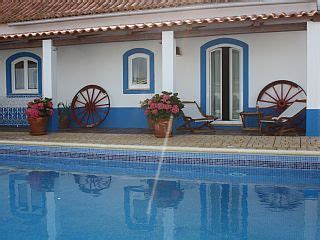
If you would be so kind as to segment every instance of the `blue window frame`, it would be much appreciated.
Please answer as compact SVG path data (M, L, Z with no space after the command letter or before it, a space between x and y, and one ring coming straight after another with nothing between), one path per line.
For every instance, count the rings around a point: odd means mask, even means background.
M128 51L123 55L123 94L143 94L154 93L155 88L154 77L154 53L148 49L140 48L136 48Z
M27 52L21 52L13 55L9 57L6 61L6 88L8 97L35 96L33 97L42 96L42 63L41 58L37 55L33 53Z

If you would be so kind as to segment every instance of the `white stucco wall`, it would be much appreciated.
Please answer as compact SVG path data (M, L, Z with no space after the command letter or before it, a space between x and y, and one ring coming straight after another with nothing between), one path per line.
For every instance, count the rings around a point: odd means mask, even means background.
M101 86L106 89L110 96L112 107L138 107L140 101L151 95L146 94L132 95L123 95L123 69L122 55L128 50L141 47L149 49L155 53L155 86L156 92L160 92L162 84L161 67L161 41L134 41L132 42L98 44L61 47L57 48L57 71L58 101L66 101L70 102L78 90L84 86L90 84L96 84ZM287 79L296 82L306 90L306 32L287 32L281 33L247 34L231 36L229 35L224 37L237 39L246 42L249 46L249 107L255 107L256 98L261 89L270 82L280 79ZM183 100L193 100L200 101L200 47L209 41L223 36L215 37L191 38L177 39L177 46L182 50L182 56L177 56L175 88ZM22 50L12 50L0 51L0 96L6 96L5 81L5 61L12 54L23 51L29 51L37 54L41 57L41 49L24 49Z
M249 107L255 107L257 97L261 89L269 83L278 80L289 80L297 83L306 90L306 31L299 32L268 33L254 34L249 34L207 37L203 38L177 39L177 46L181 48L182 56L177 57L177 77L175 86L183 99L200 101L200 47L204 44L212 40L223 37L234 38L243 41L249 45Z
M140 101L152 95L148 94L123 94L123 54L127 51L134 48L146 48L154 52L155 56L155 88L156 92L161 91L161 46L160 41L148 41L146 42L129 42L123 43L101 44L87 45L67 47L59 47L57 50L57 67L58 71L57 75L58 85L58 95L59 101L66 101L70 102L78 90L86 85L91 84L101 85L108 93L113 107L138 107Z

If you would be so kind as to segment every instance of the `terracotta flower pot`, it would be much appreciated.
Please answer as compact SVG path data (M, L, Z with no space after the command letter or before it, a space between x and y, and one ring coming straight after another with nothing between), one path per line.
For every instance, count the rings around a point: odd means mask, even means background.
M157 138L161 138L172 137L172 131L173 119L157 119L155 122L155 135Z
M70 120L68 116L63 116L65 117L59 117L59 129L67 129L69 125L70 121Z
M155 120L151 118L147 118L148 126L148 127L150 130L154 130L155 126Z
M43 135L47 134L47 127L48 117L39 117L37 118L28 118L28 122L30 125L30 132L29 130L30 135Z

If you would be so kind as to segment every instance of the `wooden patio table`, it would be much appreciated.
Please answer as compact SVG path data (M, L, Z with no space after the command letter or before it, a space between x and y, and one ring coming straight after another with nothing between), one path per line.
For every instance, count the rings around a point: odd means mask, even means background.
M240 115L242 122L242 129L245 130L254 131L258 131L260 130L259 125L259 121L262 117L262 113L258 111L254 111L256 112L241 112ZM250 117L254 117L256 118L258 122L257 123L257 127L248 127L246 123L246 119Z

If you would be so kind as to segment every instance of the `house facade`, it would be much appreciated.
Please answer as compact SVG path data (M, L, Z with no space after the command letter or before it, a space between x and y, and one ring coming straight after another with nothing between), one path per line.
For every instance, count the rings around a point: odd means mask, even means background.
M273 1L210 1L206 0L170 1L77 1L30 1L21 5L19 1L10 1L4 0L0 5L0 125L23 125L27 123L23 112L27 102L38 96L53 98L55 107L58 102L71 102L79 90L88 85L98 85L107 91L110 101L110 111L106 119L100 126L111 128L146 128L147 124L140 102L162 91L177 92L182 100L190 100L198 102L203 112L217 116L216 125L227 128L241 127L239 113L243 111L255 111L257 104L257 100L262 89L271 84L263 103L274 103L276 96L281 100L286 96L288 101L306 98L307 102L306 121L306 135L311 136L320 136L320 26L317 0ZM278 80L288 80L296 85L271 85ZM93 99L94 92L91 92L80 101ZM55 116L51 124L53 130L57 130L57 120Z

